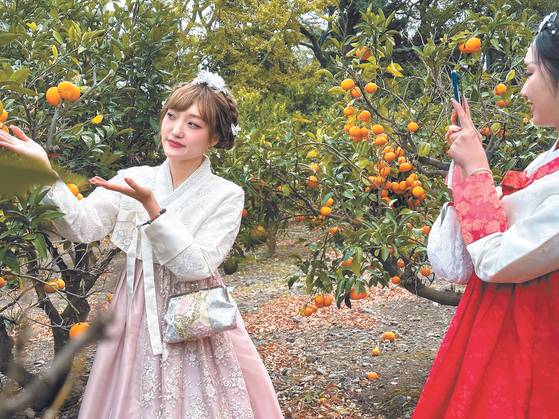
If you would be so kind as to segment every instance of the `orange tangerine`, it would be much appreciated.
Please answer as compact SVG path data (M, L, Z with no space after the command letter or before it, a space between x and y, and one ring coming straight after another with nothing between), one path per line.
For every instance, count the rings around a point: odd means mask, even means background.
M378 89L378 85L377 84L373 82L370 82L365 85L365 91L370 94L372 94L376 93Z
M407 128L409 132L414 133L418 131L419 127L419 126L416 122L412 121L407 124Z
M361 121L367 123L371 121L371 114L369 111L363 110L365 111L360 112L357 118Z
M348 78L348 79L343 80L340 85L341 86L343 90L350 90L354 88L355 86L355 82L351 79Z
M507 85L503 83L500 83L495 86L494 91L495 95L500 96L504 95L507 91Z
M374 124L372 127L372 132L375 134L381 134L385 131L383 126L379 124Z

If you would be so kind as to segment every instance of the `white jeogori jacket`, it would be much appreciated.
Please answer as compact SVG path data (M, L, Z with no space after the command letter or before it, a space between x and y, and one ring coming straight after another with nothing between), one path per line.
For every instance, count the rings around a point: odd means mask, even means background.
M174 191L168 161L157 167L140 166L122 170L110 181L125 184L124 177L130 177L140 184L152 188L159 205L167 211L150 224L139 227L150 218L139 202L125 195L98 187L86 198L78 201L61 179L52 185L44 201L58 206L65 216L54 222L60 235L74 242L87 243L99 240L110 234L112 243L127 254L127 290L130 296L133 291L136 258L142 261L147 323L153 353L159 356L162 352L161 337L158 320L158 312L162 312L163 308L157 308L154 278L154 263L164 266L180 280L197 281L212 276L203 254L215 272L232 247L240 227L242 210L244 205L244 192L239 186L212 173L209 158L205 156L201 166Z

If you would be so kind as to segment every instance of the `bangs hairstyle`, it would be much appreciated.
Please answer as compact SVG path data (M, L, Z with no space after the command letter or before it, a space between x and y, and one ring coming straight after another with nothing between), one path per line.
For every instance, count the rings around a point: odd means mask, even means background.
M238 115L237 104L231 95L216 91L205 84L183 84L175 88L164 103L160 116L160 126L168 110L171 109L180 112L187 110L194 104L198 105L200 116L208 126L210 130L210 138L218 136L218 143L213 147L221 149L231 149L234 144L234 135L232 131L231 124L238 125Z

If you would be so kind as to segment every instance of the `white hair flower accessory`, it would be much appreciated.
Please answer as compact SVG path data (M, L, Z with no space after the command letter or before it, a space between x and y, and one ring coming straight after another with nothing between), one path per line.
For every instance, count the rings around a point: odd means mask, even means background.
M229 92L226 86L224 79L216 73L211 72L207 70L200 70L197 76L191 83L194 84L205 84L213 89L224 93L229 94Z
M231 131L234 136L236 136L240 133L241 129L239 125L233 124L231 124Z

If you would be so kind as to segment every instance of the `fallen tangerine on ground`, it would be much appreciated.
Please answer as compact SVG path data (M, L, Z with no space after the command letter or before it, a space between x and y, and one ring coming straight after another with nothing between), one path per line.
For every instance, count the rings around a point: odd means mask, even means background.
M419 126L416 122L412 121L408 123L407 126L408 131L414 133L419 130Z
M382 336L382 340L384 341L388 340L388 341L392 342L396 339L396 335L394 332L390 331L385 331Z
M0 277L0 288L4 287L6 284L6 280L2 277Z
M58 289L62 290L65 289L65 281L63 279L59 278L55 280L57 284Z
M62 99L59 94L57 87L50 87L47 91L45 95L45 98L48 104L52 106L57 107L62 103Z
M426 225L422 227L422 231L424 235L428 235L430 233L431 227L427 225Z
M63 81L57 85L57 89L59 94L61 98L68 101L73 102L79 99L81 94L79 87L72 83L68 81Z
M372 355L375 356L379 356L381 353L381 351L379 347L374 347L371 351Z
M78 322L73 325L70 329L69 334L69 338L71 339L75 339L79 337L89 330L90 326L88 322Z
M370 380L376 380L381 376L376 372L368 372L367 374L367 378Z
M370 94L372 94L376 93L378 89L378 85L377 84L373 82L370 82L365 85L365 91Z
M314 299L314 303L316 307L320 308L324 307L324 296L322 295L317 295Z
M500 83L495 86L494 91L495 95L500 96L501 96L506 93L508 89L507 87L508 86L503 83Z
M302 314L303 316L308 317L312 315L313 314L313 310L308 306L303 309Z
M324 298L324 307L328 307L332 304L333 300L333 297L329 295L325 295Z
M391 282L396 285L400 284L401 280L399 276L394 276L392 277L391 278Z
M355 86L355 82L351 79L346 79L342 81L340 85L342 88L342 89L347 91L353 89Z

